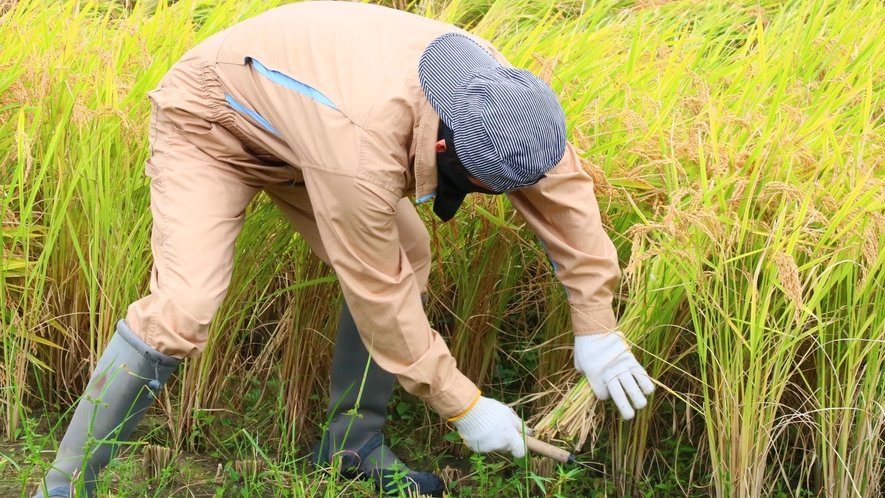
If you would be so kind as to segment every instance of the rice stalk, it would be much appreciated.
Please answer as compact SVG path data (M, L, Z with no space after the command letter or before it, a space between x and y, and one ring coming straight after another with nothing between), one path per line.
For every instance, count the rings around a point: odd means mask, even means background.
M880 170L881 135L874 138L868 130L881 126L882 81L874 70L883 63L871 44L882 36L866 19L882 7L867 3L852 11L843 4L801 2L785 5L764 4L753 10L707 4L695 9L670 5L653 12L637 10L620 18L624 43L595 44L594 51L612 51L585 65L560 56L559 72L580 71L593 98L582 101L584 130L573 132L589 161L603 169L613 190L608 211L619 247L633 247L627 275L666 265L692 315L664 315L644 328L695 331L687 349L681 347L661 355L672 369L683 354L702 360L701 371L688 378L704 387L704 409L712 467L722 469L714 478L719 496L764 494L778 481L765 473L766 454L785 437L786 425L803 423L809 391L795 399L792 383L798 373L791 357L805 350L819 324L808 317L811 284L819 275L810 261L820 260L855 231L858 223L845 215L859 209L867 216L882 216L876 203L841 189L848 182L882 183L863 174ZM640 296L654 295L647 282L624 281L622 327L632 324ZM874 259L876 241L865 228L864 253L845 253L849 261ZM842 22L860 24L853 49L847 47ZM666 349L651 336L638 343L657 353ZM823 305L831 314L849 306L839 298ZM642 414L626 433L643 433ZM619 456L638 449L632 442L616 449ZM636 239L626 240L617 235L631 226ZM864 270L853 276L855 285L863 285ZM679 198L690 184L693 200ZM837 47L836 52L813 49L822 45ZM551 415L569 404L564 400ZM644 22L654 14L656 23Z
M554 437L611 452L620 492L631 492L666 471L670 441L687 441L697 451L690 470L678 477L719 496L765 496L785 489L841 496L878 496L882 477L881 336L882 241L885 80L881 2L820 0L780 2L471 1L390 2L394 6L457 23L491 39L516 66L535 70L560 94L570 135L596 184L603 216L626 273L615 304L636 355L660 384L650 406L631 423L622 423L571 374L567 308L538 245L504 200L475 200L458 224L432 224L435 251L430 314L437 327L453 332L453 348L471 375L493 393L552 407L540 425ZM67 404L75 400L126 305L146 293L150 263L147 183L142 172L148 107L144 95L181 54L200 40L275 3L229 1L48 3L26 0L0 5L0 219L3 225L0 289L3 427L7 439L20 432L32 401ZM173 443L198 448L220 444L225 409L245 414L268 435L288 435L291 450L323 407L310 395L321 392L339 297L334 283L261 198L251 208L231 291L212 329L213 345L202 359L188 361L159 404L183 424L169 427ZM603 428L610 436L602 443L593 439ZM498 366L524 370L518 375L501 371Z

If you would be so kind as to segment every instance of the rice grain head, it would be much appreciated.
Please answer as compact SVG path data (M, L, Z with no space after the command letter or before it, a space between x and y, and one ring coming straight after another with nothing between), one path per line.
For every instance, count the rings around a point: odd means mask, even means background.
M773 259L778 271L778 278L779 282L783 288L785 294L794 305L794 322L798 325L800 319L802 306L803 302L798 268L793 257L785 252L779 252L774 255Z

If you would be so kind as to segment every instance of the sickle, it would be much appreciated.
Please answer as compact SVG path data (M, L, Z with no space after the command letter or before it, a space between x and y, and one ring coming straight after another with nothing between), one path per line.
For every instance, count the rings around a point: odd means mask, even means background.
M532 452L539 455L545 456L561 463L570 464L576 464L613 479L618 479L613 476L598 468L589 464L577 461L574 455L567 451L555 446L530 436L525 437L528 449Z

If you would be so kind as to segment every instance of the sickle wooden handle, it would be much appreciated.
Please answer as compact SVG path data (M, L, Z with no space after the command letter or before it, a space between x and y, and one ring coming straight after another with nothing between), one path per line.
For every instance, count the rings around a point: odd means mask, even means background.
M567 451L545 442L539 440L530 436L526 436L526 441L528 449L532 452L539 455L545 456L561 463L572 463L574 459L573 455Z

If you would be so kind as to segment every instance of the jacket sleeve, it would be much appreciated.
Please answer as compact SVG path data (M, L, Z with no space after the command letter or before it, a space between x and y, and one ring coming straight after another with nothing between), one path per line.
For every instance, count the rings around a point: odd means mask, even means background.
M386 189L360 178L304 168L303 172L320 235L364 343L380 367L396 375L404 388L427 403L443 417L450 418L465 412L477 397L477 386L457 369L456 362L442 338L429 324L421 302L419 286L400 241L394 217L399 196Z
M581 167L579 158L570 143L561 162L547 174L547 178L530 187L508 193L511 203L526 220L529 226L541 240L553 265L556 276L567 290L575 335L589 335L615 330L618 324L612 307L613 292L620 277L616 249L603 228L591 178Z

